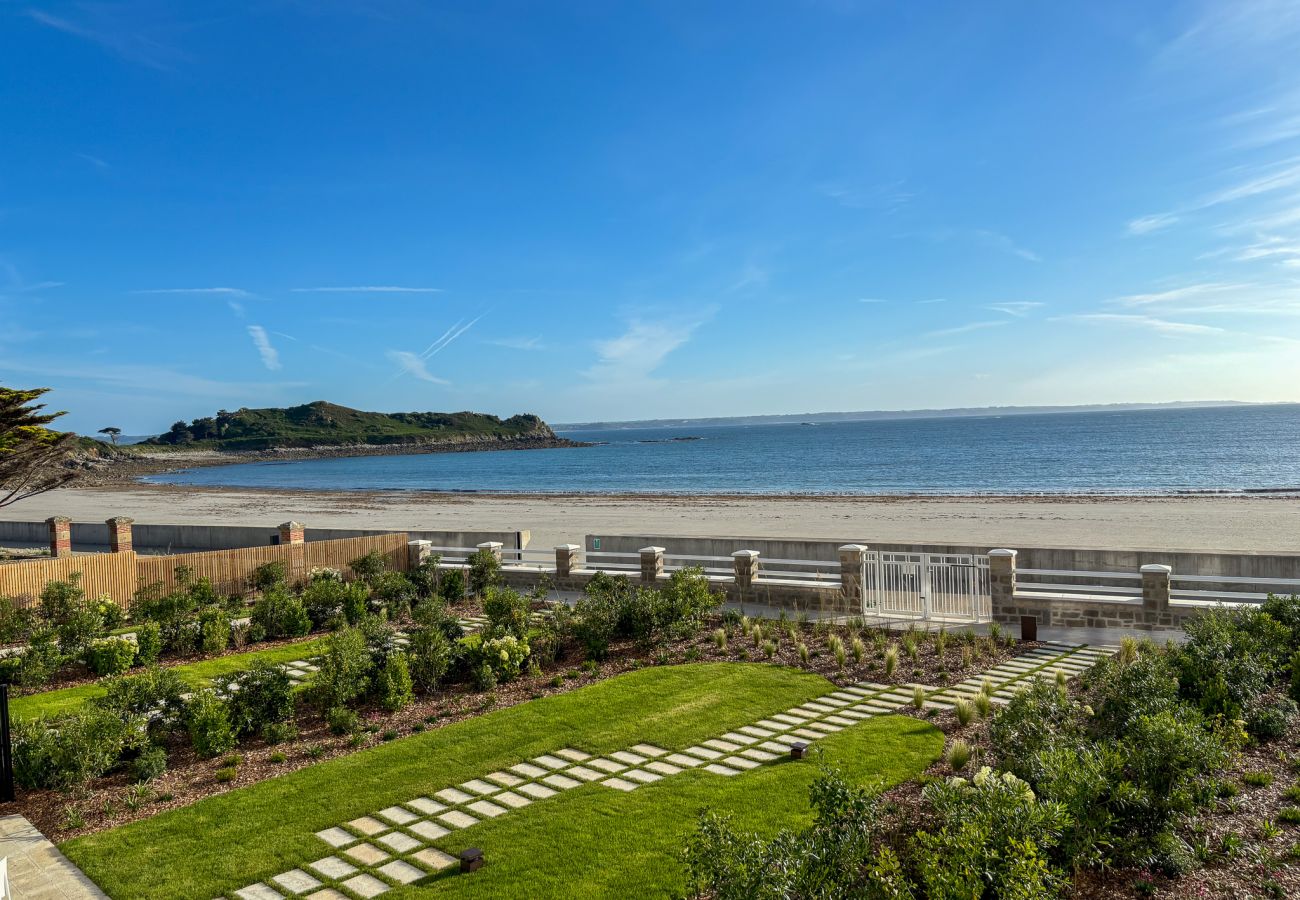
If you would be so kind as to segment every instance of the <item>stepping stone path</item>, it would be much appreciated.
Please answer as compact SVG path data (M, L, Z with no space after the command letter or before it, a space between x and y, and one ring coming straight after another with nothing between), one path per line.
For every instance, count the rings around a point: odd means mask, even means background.
M461 831L588 784L628 793L694 769L729 778L788 757L792 742L812 742L868 719L913 705L915 688L922 688L924 708L949 709L960 699L974 697L989 683L994 703L1004 703L1039 677L1075 676L1100 659L1115 652L1115 648L1050 643L944 689L912 684L894 686L862 682L677 751L646 742L599 756L566 746L456 785L430 785L427 793L317 832L321 857L229 894L239 900L275 900L293 896L324 900L370 898L455 866L458 858L433 845L436 840L466 847L471 841L457 835Z

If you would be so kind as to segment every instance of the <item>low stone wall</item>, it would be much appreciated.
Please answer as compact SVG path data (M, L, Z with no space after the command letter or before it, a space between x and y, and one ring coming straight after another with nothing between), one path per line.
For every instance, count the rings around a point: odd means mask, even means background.
M1174 604L1164 611L1148 609L1138 600L1070 600L1034 598L1018 594L1010 604L997 604L994 609L993 620L1003 625L1018 626L1022 616L1033 616L1041 627L1074 628L1115 628L1157 632L1179 630L1189 620L1203 613L1206 607Z

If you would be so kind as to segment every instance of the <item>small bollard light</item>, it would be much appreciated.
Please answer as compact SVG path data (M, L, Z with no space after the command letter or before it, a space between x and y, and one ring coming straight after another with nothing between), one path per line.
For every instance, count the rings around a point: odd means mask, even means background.
M476 871L483 865L483 851L479 848L473 847L465 850L459 855L460 863L460 871L463 873L468 873Z
M801 759L805 758L807 751L809 745L805 742L795 742L790 745L790 757L793 759Z

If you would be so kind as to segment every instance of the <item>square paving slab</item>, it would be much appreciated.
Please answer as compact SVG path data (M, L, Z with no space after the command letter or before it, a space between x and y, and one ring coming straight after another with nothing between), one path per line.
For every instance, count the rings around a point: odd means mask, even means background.
M500 789L498 786L491 784L479 779L474 779L460 785L461 789L475 794L482 795L490 794Z
M740 748L740 745L716 739L703 742L704 746L725 753L729 753L734 752Z
M528 763L522 763L508 768L512 771L526 778L536 778L547 774L547 770Z
M284 889L296 894L302 894L320 887L322 882L300 869L293 869L270 879Z
M537 783L531 783L522 785L517 788L517 792L524 794L534 799L545 799L555 796L557 792L553 789Z
M388 859L390 854L369 843L363 843L343 851L344 854L362 865L376 865Z
M474 795L469 794L454 788L446 788L435 793L435 797L449 804L462 804L471 801L475 799Z
M639 787L638 783L617 777L605 779L601 784L615 789L627 792L634 790Z
M277 891L262 883L258 883L236 891L235 896L241 900L282 900L283 895Z
M376 842L399 853L409 852L424 845L420 841L400 831L395 831L375 838Z
M388 885L371 875L363 873L342 882L342 886L363 898L371 898L386 892L390 889Z
M608 759L598 758L589 761L586 765L590 768L597 769L609 773L620 772L627 767L620 763Z
M467 809L476 814L485 818L494 818L507 812L506 808L487 800L480 800L467 806Z
M492 799L496 802L510 808L520 808L533 802L526 797L513 792L508 791L497 795Z
M559 769L569 765L569 761L552 755L543 755L533 759L532 762L538 765L544 766L550 769Z
M377 815L393 823L400 825L404 825L416 820L418 816L407 810L399 806L392 806L380 811Z
M325 877L336 880L349 876L357 871L356 867L335 856L329 856L311 863L307 867Z
M387 878L400 884L409 884L426 875L424 871L401 860L395 860L378 868L378 872Z
M561 790L568 790L580 786L581 782L560 774L553 774L542 779L542 782L546 784Z
M664 758L668 762L681 767L695 767L701 765L703 761L701 759L680 753L674 753Z
M683 753L709 760L720 759L723 754L715 750L709 748L697 746L696 747L687 748Z
M721 736L721 740L738 745L745 745L756 742L757 738L752 735L736 732L729 732Z
M645 767L646 769L661 775L675 775L682 771L680 768L662 760L658 760L648 763Z
M316 832L316 836L326 843L333 847L340 847L357 841L358 839L354 834L338 827L334 827Z
M432 821L420 821L408 826L410 831L426 840L435 840L444 836L449 833L448 829Z
M642 783L650 783L661 779L663 776L653 773L638 769L631 769L623 773L623 777L630 780L638 781Z
M721 764L713 763L705 767L705 771L724 776L732 776L740 774L738 770Z
M578 764L565 771L565 775L585 781L595 781L602 777L602 773Z
M503 771L493 773L485 776L486 780L494 782L504 787L513 787L521 783L523 779L516 775Z
M346 824L351 828L365 835L373 835L388 830L391 826L372 817L364 816L350 821Z
M631 750L646 757L654 758L666 755L669 752L652 744L641 743L633 746Z
M611 758L627 765L638 765L647 761L645 757L626 751L617 751L610 754Z
M415 860L432 871L437 872L455 865L459 862L455 857L435 848L427 848L414 854L411 858Z
M739 756L727 757L722 761L722 765L737 769L750 769L758 767L759 763L753 760Z
M478 819L459 810L451 810L438 816L439 821L454 828L466 828L478 823Z
M583 752L572 748L565 748L557 751L555 755L562 757L573 762L582 762L591 758L589 754Z
M407 806L425 815L431 815L442 811L448 808L443 804L437 802L425 797L419 797L407 802Z

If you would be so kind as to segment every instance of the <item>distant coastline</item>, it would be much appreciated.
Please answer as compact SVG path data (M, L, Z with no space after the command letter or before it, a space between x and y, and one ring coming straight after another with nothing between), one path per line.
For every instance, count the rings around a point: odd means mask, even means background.
M723 417L669 418L637 420L611 420L553 424L553 428L563 431L603 430L627 428L698 427L786 424L805 425L894 420L951 418L969 418L1026 415L1173 410L1232 407L1283 406L1300 403L1261 403L1224 400L1212 401L1178 401L1158 403L1132 403L1038 406L972 407L905 410L869 410Z

